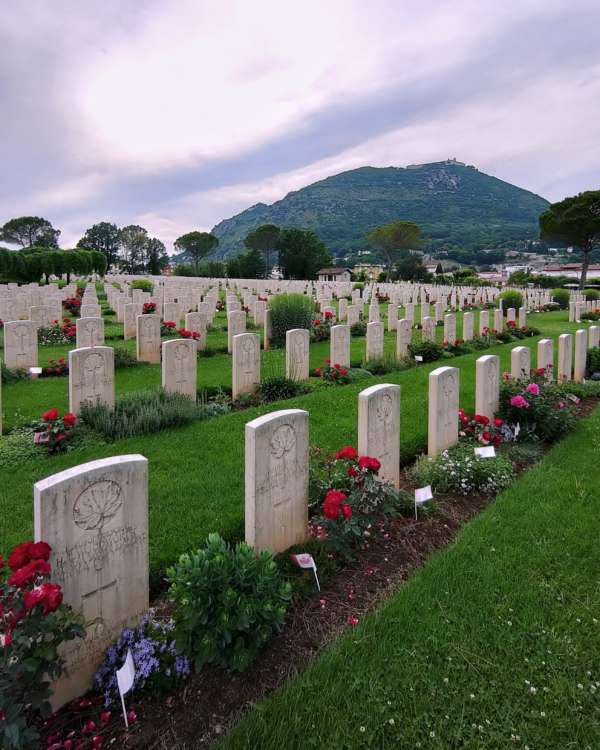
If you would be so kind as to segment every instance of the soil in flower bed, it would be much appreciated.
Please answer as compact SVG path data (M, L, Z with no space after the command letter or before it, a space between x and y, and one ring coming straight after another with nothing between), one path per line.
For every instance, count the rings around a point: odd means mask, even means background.
M472 494L468 496L437 496L431 507L419 512L419 517L391 519L384 527L374 527L357 559L324 583L322 590L307 598L298 598L290 608L284 630L272 640L253 665L242 674L215 667L205 668L182 683L180 689L168 696L142 693L127 698L128 707L135 710L137 719L126 734L119 706L113 706L110 720L95 730L103 739L102 746L154 750L186 749L209 746L233 727L252 707L310 664L320 651L347 629L357 624L363 616L392 594L434 552L450 543L465 524L494 500L485 496ZM48 733L64 732L81 726L89 719L96 721L102 708L95 699L89 707L89 701L77 701L59 712L49 724ZM597 400L587 400L575 405L579 418L587 417L597 406ZM519 474L529 466L521 463L515 468ZM403 489L412 493L413 488L405 479ZM298 576L311 576L311 572L298 570Z

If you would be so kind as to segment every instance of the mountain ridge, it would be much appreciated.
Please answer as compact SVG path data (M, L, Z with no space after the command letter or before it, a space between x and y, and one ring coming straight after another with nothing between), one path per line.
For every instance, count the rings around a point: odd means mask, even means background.
M460 247L472 250L500 242L509 242L537 237L539 214L551 204L542 197L453 159L404 167L377 167L365 166L335 174L291 192L271 204L260 202L231 217L216 224L212 231L219 239L218 256L223 258L244 251L243 239L247 233L261 224L273 223L283 228L291 227L314 230L336 257L366 249L366 234L374 227L396 220L411 220L421 225L429 248Z

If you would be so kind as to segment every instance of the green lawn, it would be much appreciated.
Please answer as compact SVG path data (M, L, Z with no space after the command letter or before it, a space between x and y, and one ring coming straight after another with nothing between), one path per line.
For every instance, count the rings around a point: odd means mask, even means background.
M379 382L399 383L402 387L401 423L401 449L405 463L426 447L428 372L443 364L450 364L461 369L461 404L468 409L473 409L475 361L481 352L371 379L349 386L324 388L278 405L272 404L193 424L183 428L74 451L51 459L22 461L4 476L0 492L0 513L4 521L0 538L0 548L5 549L32 534L32 485L36 481L58 471L96 458L131 453L141 453L149 459L150 483L150 561L152 574L156 575L181 552L203 541L208 533L215 530L230 538L242 537L243 531L244 463L244 425L250 419L278 408L304 408L310 412L310 442L331 451L356 440L357 400L359 391L371 384ZM66 408L67 379L20 383L4 388L6 422L10 423L16 410L31 417L52 406ZM117 393L159 383L158 367L146 366L118 371L117 376ZM565 313L549 313L532 319L532 324L542 327L545 334L554 336L576 327L565 322ZM502 369L509 369L511 343L484 351L501 355ZM200 361L200 382L204 368L208 374L217 357ZM329 346L325 342L322 353L310 356L325 358ZM536 340L529 339L521 343L535 348ZM355 340L352 345L361 350L365 342ZM53 388L61 388L60 396ZM282 357L281 351L272 355Z
M528 750L590 749L600 748L600 470L600 412L598 408L590 419L580 422L575 433L553 448L536 468L526 473L465 529L451 547L437 554L386 603L330 647L314 665L252 711L218 747L222 750L275 750L403 748L479 750L505 748Z

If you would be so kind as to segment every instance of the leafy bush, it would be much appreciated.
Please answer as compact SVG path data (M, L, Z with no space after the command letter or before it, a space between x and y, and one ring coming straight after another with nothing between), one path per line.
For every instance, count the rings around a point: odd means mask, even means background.
M58 648L62 643L84 636L83 618L62 604L63 595L60 586L50 582L51 569L48 561L51 549L45 542L26 542L13 550L8 559L8 569L0 568L0 610L2 614L0 638L0 746L6 749L15 748L38 747L39 735L37 729L40 719L45 719L52 713L49 699L51 695L50 682L62 674L64 663Z
M393 485L378 478L380 463L376 458L359 455L354 447L346 446L332 458L324 457L320 451L314 451L310 468L310 505L317 511L311 519L310 528L311 536L324 544L325 549L346 559L353 558L353 549L369 536L371 528L402 512L411 512L412 502L406 494L398 492Z
M510 425L519 426L515 439L529 441L538 440L553 442L575 427L576 419L571 403L565 395L564 387L546 383L543 375L537 371L532 379L511 379L503 381L500 388L500 404L498 416Z
M360 321L355 323L351 326L350 331L352 337L362 337L366 336L366 327L367 323L364 321Z
M327 359L323 367L315 369L314 374L323 380L328 383L340 385L345 385L349 383L351 379L347 368L341 366L337 363L331 364L331 360Z
M482 458L474 454L474 446L467 443L459 444L434 457L421 456L411 470L411 477L418 486L431 485L433 492L467 495L476 492L488 495L495 495L507 487L514 478L514 470L510 461L502 455L498 455L494 458Z
M197 672L207 663L217 663L239 671L245 670L256 658L260 650L276 631L281 630L291 597L291 585L282 580L277 565L268 551L257 552L247 544L241 543L232 549L218 534L210 534L204 547L192 553L182 555L176 564L167 570L170 598L174 604L175 640L178 649L189 656Z
M110 440L151 433L188 424L195 420L204 419L226 412L227 408L217 404L199 405L185 396L158 390L129 394L117 400L113 411L103 404L94 405L84 404L81 411L81 419L94 430Z
M591 301L600 300L600 292L594 289L585 289L584 292L586 301Z
M519 292L515 290L508 290L499 294L499 297L502 301L502 307L504 316L506 316L508 308L513 308L517 310L523 305L523 295Z
M62 323L55 323L50 326L40 326L37 330L38 343L41 345L53 345L70 344L75 340L76 334L76 326L71 324L71 318L64 318Z
M53 408L42 414L41 420L34 425L35 434L34 439L35 444L46 446L48 454L54 454L66 450L67 443L73 436L73 432L77 419L73 414L67 413L61 418L57 408Z
M119 699L116 672L124 662L130 649L136 670L133 686L133 692L146 687L155 692L166 692L175 688L179 680L188 676L190 672L190 663L187 657L178 653L173 636L173 621L159 621L152 610L141 619L137 628L128 628L123 631L117 641L108 649L103 663L95 674L94 685L97 690L103 693L105 705L118 704Z
M422 362L431 362L442 358L444 351L443 347L435 342L427 340L420 342L412 342L408 347L409 354L414 358L416 356L420 356L423 358Z
M567 309L569 304L570 299L570 295L569 291L565 289L558 288L552 290L552 298L554 302L560 306L560 309Z
M123 347L113 347L114 357L114 368L119 369L137 366L139 363L134 355L127 349Z
M153 292L154 285L151 281L144 279L137 279L132 282L131 287L132 289L136 289L151 293Z
M14 430L6 436L0 436L0 469L11 469L20 462L39 457L39 449L34 443L34 433L33 429L24 427Z
M295 328L310 330L314 308L312 299L302 294L284 294L273 297L269 303L269 307L271 311L272 335L273 346L284 346L287 331Z
M589 320L594 322L600 320L600 312L596 311L586 311L580 314L580 320Z
M588 350L587 355L586 370L590 375L596 373L600 372L600 347L595 347Z
M0 366L1 368L1 376L2 384L6 384L18 382L29 378L28 370L22 368L10 369L2 362Z
M302 392L302 387L300 383L282 376L272 376L262 381L260 387L260 393L263 399L268 402L282 400L292 398Z
M381 375L404 370L414 365L414 361L399 360L394 356L388 355L383 357L370 360L365 363L364 368L374 375Z

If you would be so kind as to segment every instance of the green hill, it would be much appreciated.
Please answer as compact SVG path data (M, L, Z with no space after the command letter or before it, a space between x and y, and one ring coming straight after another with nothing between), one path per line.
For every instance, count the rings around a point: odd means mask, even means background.
M260 203L216 225L212 231L220 240L218 255L222 257L243 251L243 239L249 231L264 223L273 223L283 227L294 227L314 230L337 257L366 248L365 236L372 228L396 220L411 220L420 225L426 235L428 248L451 247L476 249L500 242L538 238L538 216L550 204L540 196L483 173L473 167L452 161L447 161L401 168L392 167L384 168L363 167L332 176L291 193L271 205Z

